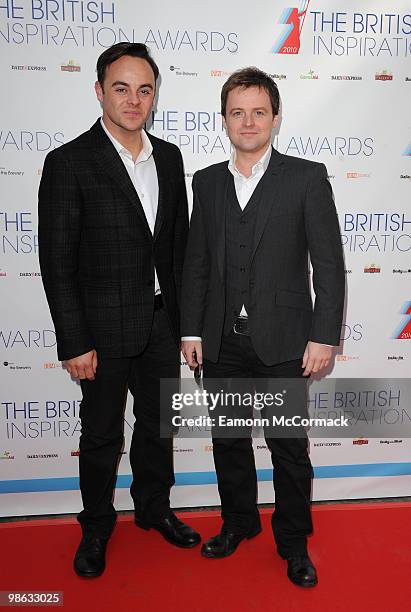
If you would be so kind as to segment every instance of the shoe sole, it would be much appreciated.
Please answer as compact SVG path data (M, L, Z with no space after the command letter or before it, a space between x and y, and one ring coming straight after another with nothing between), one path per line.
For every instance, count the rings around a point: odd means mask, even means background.
M74 573L75 571L76 575L82 578L90 579L99 577L100 576L104 573L105 569L104 567L100 572L92 573L84 573L80 572L73 564Z
M136 526L146 531L150 531L150 529L154 529L156 531L170 544L180 548L184 548L188 549L193 548L201 543L201 539L197 540L199 541L188 544L180 544L170 539L160 530L154 526L148 525L136 519L135 521Z

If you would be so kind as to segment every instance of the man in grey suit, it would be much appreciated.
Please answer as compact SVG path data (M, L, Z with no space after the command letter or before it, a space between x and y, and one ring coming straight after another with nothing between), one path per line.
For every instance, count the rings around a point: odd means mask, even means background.
M278 124L279 96L277 86L269 76L256 68L247 68L233 73L222 88L221 110L227 132L234 149L230 161L213 165L196 173L193 180L194 203L183 274L182 307L182 350L191 369L204 365L204 378L300 378L320 371L328 365L332 356L332 345L338 345L343 311L345 282L342 249L338 221L325 165L280 154L271 145L272 130ZM290 438L267 437L266 441L272 456L276 502L272 525L279 555L288 561L288 576L293 583L306 587L317 584L317 573L307 553L307 535L312 531L310 496L312 472L306 436ZM221 532L203 545L202 554L208 558L225 557L234 552L242 540L257 535L261 528L256 502L257 483L251 437L223 438L213 434L213 451L222 508L223 526ZM315 301L313 309L309 287L308 254L312 264Z

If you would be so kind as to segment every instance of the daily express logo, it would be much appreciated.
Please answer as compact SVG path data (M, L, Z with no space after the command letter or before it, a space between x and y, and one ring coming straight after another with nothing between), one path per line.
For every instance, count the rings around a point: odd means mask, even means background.
M300 7L289 7L284 10L279 19L279 23L284 26L283 31L273 45L273 53L280 54L298 54L300 49L300 38L309 4L311 0L306 0L300 3Z

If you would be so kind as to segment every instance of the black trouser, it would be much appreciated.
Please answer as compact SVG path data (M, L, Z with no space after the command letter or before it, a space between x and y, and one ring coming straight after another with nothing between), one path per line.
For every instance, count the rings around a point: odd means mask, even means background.
M306 553L306 537L312 530L310 503L312 468L308 453L308 442L306 436L297 438L271 438L266 436L266 442L271 452L273 468L273 480L275 492L275 509L272 516L272 527L279 554L284 558ZM239 438L213 436L213 452L222 509L222 516L225 526L238 531L251 529L258 519L257 500L257 481L251 436ZM218 362L214 363L204 359L204 378L300 378L303 372L301 359L271 366L267 366L259 359L254 350L249 336L238 335L231 332L229 336L224 336Z
M134 411L135 421L130 450L130 461L133 477L131 492L137 516L151 520L162 518L169 510L169 492L174 483L173 458L173 438L160 438L160 378L179 378L179 349L172 335L166 312L163 308L155 312L149 341L144 351L139 356L124 358L105 358L98 355L98 364L95 381L81 380L83 396L80 411L82 430L80 440L80 486L84 509L77 517L84 531L95 533L103 537L110 535L116 519L113 498L117 467L124 440L124 409L128 387L134 398Z

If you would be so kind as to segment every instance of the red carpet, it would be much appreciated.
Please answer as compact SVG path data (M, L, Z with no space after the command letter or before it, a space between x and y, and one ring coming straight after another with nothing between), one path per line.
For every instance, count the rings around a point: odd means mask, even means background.
M169 546L156 531L145 532L135 527L130 517L121 517L108 547L106 572L99 579L87 580L77 577L72 570L72 559L79 540L80 530L73 520L32 521L0 524L1 557L0 590L64 590L64 610L81 612L87 610L123 612L136 610L144 612L165 610L184 612L262 612L373 611L409 609L411 593L410 579L411 557L411 503L394 503L386 503L313 506L315 533L310 540L310 554L318 569L319 583L316 588L304 590L291 584L286 577L286 563L279 558L274 550L269 511L262 510L263 533L252 540L243 542L233 556L220 560L202 559L198 549L183 550ZM219 532L220 520L215 512L179 514L206 538Z

